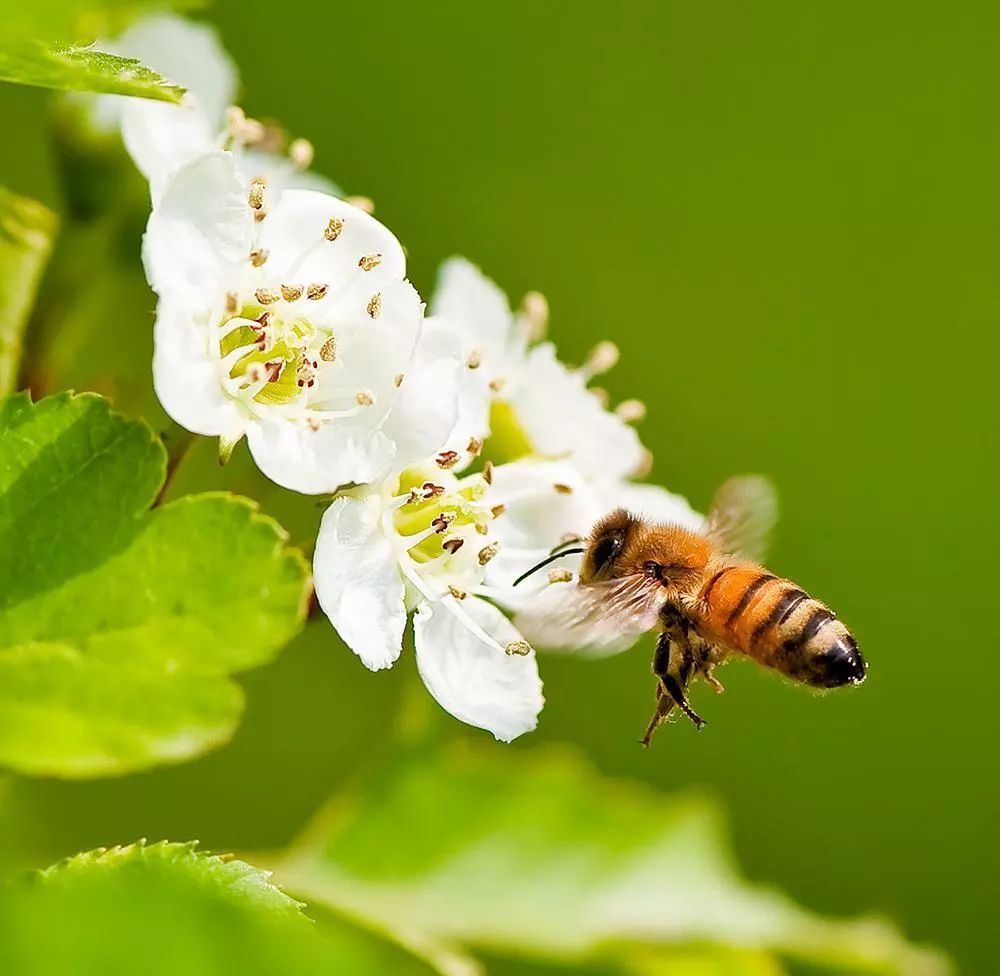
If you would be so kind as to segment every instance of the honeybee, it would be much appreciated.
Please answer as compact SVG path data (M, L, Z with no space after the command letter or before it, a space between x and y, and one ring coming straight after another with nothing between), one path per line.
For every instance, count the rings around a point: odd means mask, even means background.
M718 692L724 691L713 670L732 653L744 654L802 684L825 689L863 682L868 668L853 636L830 609L792 582L771 573L753 559L761 556L777 510L773 487L764 477L748 476L730 479L717 492L703 533L677 525L650 523L621 508L600 519L580 547L561 549L520 577L517 583L554 560L573 553L583 553L572 614L576 621L587 615L606 632L660 629L651 667L657 680L655 710L641 742L645 745L675 707L700 729L706 724L688 702L687 687L696 678L702 678Z

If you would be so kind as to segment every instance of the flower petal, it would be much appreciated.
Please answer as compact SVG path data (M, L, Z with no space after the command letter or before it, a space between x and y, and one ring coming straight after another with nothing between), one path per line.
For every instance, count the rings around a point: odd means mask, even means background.
M605 510L609 511L616 507L624 507L634 514L654 522L663 522L680 525L697 532L705 531L706 518L694 510L684 497L655 484L623 482L602 487L599 493L603 497Z
M253 232L253 219L247 204L246 191L237 173L232 155L227 152L210 152L181 167L169 180L159 205L150 216L143 242L143 259L148 280L157 294L175 293L193 308L206 309L221 300L226 277L247 257Z
M537 453L549 457L567 457L588 477L608 480L627 477L638 468L643 458L642 445L634 429L613 413L609 412L587 388L585 377L579 372L567 369L557 358L552 343L542 343L529 351L525 368L509 391L503 394L513 405L520 423Z
M154 332L153 381L157 396L164 409L175 421L188 430L203 435L235 438L242 434L244 419L239 406L226 395L220 382L218 361L212 357L207 346L207 333L181 304L168 297L159 301Z
M255 421L247 426L247 443L253 458L263 474L280 486L305 494L332 493L344 485L368 483L387 474L395 454L395 447L391 439L378 429L350 421L335 421L311 427L307 422L277 417Z
M382 532L379 520L379 499L373 496L366 499L337 498L323 516L314 556L314 577L317 600L341 638L361 659L368 668L375 671L390 667L400 655L406 619L403 581L390 542Z
M535 728L544 700L534 652L523 655L507 654L501 648L521 638L516 629L499 610L483 600L469 598L458 604L477 626L496 638L501 647L485 641L441 604L421 604L414 619L414 638L418 670L430 693L444 709L463 722L490 731L498 740L507 742Z

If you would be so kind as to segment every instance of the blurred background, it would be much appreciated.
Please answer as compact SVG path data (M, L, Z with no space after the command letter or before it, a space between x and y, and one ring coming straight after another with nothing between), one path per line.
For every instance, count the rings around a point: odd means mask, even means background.
M428 297L439 260L463 252L516 299L529 288L544 291L552 305L552 334L565 361L581 361L597 339L615 339L622 362L604 381L615 399L638 396L650 407L641 435L657 457L652 477L704 508L715 487L733 472L763 471L779 486L784 508L771 565L831 604L854 630L871 664L869 681L859 690L819 698L739 662L725 669L723 698L695 689L695 704L710 723L700 736L685 722L662 732L648 752L636 744L651 711L650 646L599 662L546 655L541 662L548 700L538 732L510 749L573 742L606 773L718 796L730 814L739 860L753 879L776 883L810 907L836 914L873 910L896 918L911 937L947 947L965 973L990 971L1000 792L993 769L998 737L990 684L998 538L995 379L998 345L1000 8L984 3L619 3L591 9L536 3L340 4L243 0L206 11L240 67L248 113L276 119L315 142L316 170L375 201L376 213L408 247L412 279ZM324 624L315 624L272 666L247 676L248 715L230 747L187 766L98 783L11 782L7 792L24 856L36 861L137 836L199 837L206 846L256 850L286 843L338 784L386 746L385 716L403 703L412 662L377 677L366 673ZM10 143L26 148L0 160L0 182L53 204L58 194L43 92L0 86L0 105ZM241 455L222 474L200 444L178 481L239 488L250 467ZM318 509L288 513L274 509L303 542ZM483 734L449 723L448 735L478 739ZM133 323L145 343L148 318Z

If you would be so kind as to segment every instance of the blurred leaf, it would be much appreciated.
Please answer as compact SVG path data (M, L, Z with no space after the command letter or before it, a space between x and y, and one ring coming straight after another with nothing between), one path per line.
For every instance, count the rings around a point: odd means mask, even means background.
M177 103L181 100L184 90L137 60L97 51L90 47L46 43L39 41L21 41L0 45L0 81L60 90L99 92L141 97Z
M724 952L773 953L837 966L841 971L906 974L947 972L947 964L934 953L910 947L890 926L877 921L833 922L799 908L783 895L746 884L732 864L717 811L704 801L670 798L632 785L604 780L564 754L502 757L495 751L448 751L390 768L361 795L334 804L275 869L284 885L300 896L427 945L568 961L626 954L628 946L659 946L667 956L676 947L717 947Z
M308 587L306 566L299 552L286 548L281 528L242 499L219 494L186 497L147 512L164 481L165 451L144 422L124 420L98 396L59 394L34 404L23 394L0 401L0 577L6 582L0 596L0 762L26 773L81 777L122 772L189 758L229 739L242 712L243 693L228 675L269 661L301 626Z
M230 974L245 976L298 974L425 973L427 969L395 948L347 926L324 925L323 934L301 912L301 906L269 882L267 874L239 860L196 852L193 844L139 844L78 855L35 876L35 884L22 883L9 887L0 903L0 972L30 976L113 976L141 972L148 976Z
M91 41L98 37L114 34L142 15L156 12L173 10L178 12L196 9L204 6L203 0L34 0L30 3L19 3L4 12L4 38L30 39L34 40Z
M0 186L0 397L16 389L24 328L31 312L40 277L50 251L57 224L56 216L40 203L11 193Z

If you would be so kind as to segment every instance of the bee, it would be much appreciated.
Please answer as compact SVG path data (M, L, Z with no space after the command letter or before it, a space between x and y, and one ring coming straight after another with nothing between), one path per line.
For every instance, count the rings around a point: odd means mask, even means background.
M698 677L720 692L724 690L713 670L733 653L747 656L797 682L826 689L861 683L868 668L851 633L830 609L790 580L774 575L758 563L778 509L771 482L754 475L727 480L715 496L704 531L700 532L675 524L649 522L622 508L599 520L581 546L556 552L520 577L515 585L552 561L574 553L583 555L569 620L589 619L606 633L659 630L652 665L657 681L655 710L641 742L647 746L657 729L676 707L701 730L705 723L688 701L687 688Z

